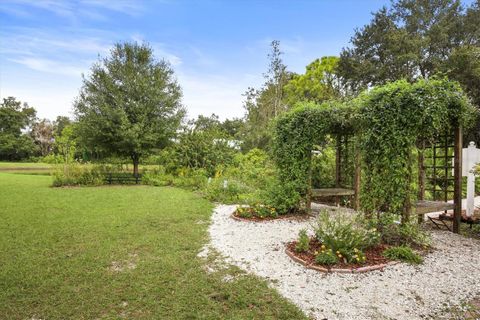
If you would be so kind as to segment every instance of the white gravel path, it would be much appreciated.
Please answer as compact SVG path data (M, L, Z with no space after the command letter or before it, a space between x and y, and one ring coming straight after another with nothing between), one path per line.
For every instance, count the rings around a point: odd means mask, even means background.
M305 313L317 319L357 319L441 319L445 309L452 305L456 305L480 293L480 241L465 238L448 232L436 231L432 232L433 244L436 250L425 258L424 264L415 267L405 264L390 266L383 271L375 271L363 274L323 274L316 271L307 269L291 260L284 252L285 243L294 239L302 228L308 228L313 221L277 221L256 223L236 221L230 217L236 206L228 206L220 205L215 209L209 229L211 240L210 246L223 255L226 261L256 275L269 279L271 284L284 296L300 307Z

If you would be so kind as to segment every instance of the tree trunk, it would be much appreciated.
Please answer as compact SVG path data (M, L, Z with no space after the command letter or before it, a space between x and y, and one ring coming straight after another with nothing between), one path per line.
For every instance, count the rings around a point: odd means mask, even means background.
M134 170L134 176L137 177L138 177L139 173L139 155L135 153L131 157L133 162Z

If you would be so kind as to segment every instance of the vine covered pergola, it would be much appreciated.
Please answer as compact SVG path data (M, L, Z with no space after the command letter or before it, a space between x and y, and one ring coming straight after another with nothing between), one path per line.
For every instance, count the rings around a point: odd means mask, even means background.
M319 105L307 104L283 115L276 121L273 151L279 171L280 180L294 183L308 210L311 197L319 193L325 195L355 195L354 208L363 210L366 214L388 212L401 215L403 221L409 221L412 213L423 214L436 211L454 210L453 231L457 232L461 217L461 168L462 128L469 125L474 116L475 110L457 83L442 78L413 82L399 81L372 89L349 103L330 102ZM341 163L346 160L339 150L346 150L345 143L353 143L355 169L353 190L339 188L314 190L310 187L312 149L325 143L327 136L333 137L337 140L336 181L340 181ZM439 148L443 148L441 167L437 161ZM425 199L428 183L433 184L429 192L430 200ZM447 203L449 191L453 193L453 204ZM427 150L433 162L425 163ZM441 200L437 195L439 187L445 196ZM428 169L433 169L433 175L426 176ZM449 172L444 168L453 169L453 178ZM453 158L453 166L449 160Z

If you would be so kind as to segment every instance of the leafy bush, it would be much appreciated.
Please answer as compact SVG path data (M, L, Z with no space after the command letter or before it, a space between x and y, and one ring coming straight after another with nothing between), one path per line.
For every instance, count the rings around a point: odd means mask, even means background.
M355 256L358 256L361 251L371 247L379 243L380 237L378 231L374 228L370 228L363 223L362 218L353 216L344 212L340 212L330 215L326 210L320 213L317 223L314 229L317 240L326 246L327 248L339 253L349 262L357 260Z
M310 240L305 229L302 229L299 233L299 238L296 246L295 249L298 252L305 252L309 250Z
M56 154L53 153L41 158L41 162L49 164L59 164L64 162L64 160L63 156Z
M57 166L53 174L53 187L67 186L90 185L92 186L101 185L105 183L106 168L103 166L96 166L82 165L76 162L72 162L72 163L60 165Z
M282 183L277 180L270 185L268 187L261 197L265 206L271 208L275 208L276 212L280 215L290 213L298 210L301 198L294 185L288 182Z
M243 195L247 194L252 191L249 187L242 182L238 180L234 179L214 178L209 181L205 190L205 194L208 199L212 201L216 201L224 203L242 203L247 201L243 197Z
M419 264L423 262L423 260L421 256L417 253L413 251L410 247L406 246L396 246L398 247L393 247L386 249L383 253L384 256L389 259L394 260L398 260L413 264Z
M430 246L430 238L427 233L422 230L418 224L412 221L406 222L402 224L399 223L399 216L394 214L387 213L383 213L377 218L373 218L369 220L369 224L373 227L377 227L381 235L382 242L391 245L400 246L398 245L421 246Z
M253 216L253 214L252 210L248 207L239 207L236 212L238 216L242 217L243 218L252 218Z
M144 184L158 186L172 186L191 189L192 190L203 190L206 186L208 179L206 175L206 171L202 169L194 169L184 168L178 169L175 175L171 174L167 174L165 168L162 166L157 166L159 167L152 170L145 171L142 177L142 181Z
M333 265L337 263L338 263L338 257L333 253L332 249L325 249L327 250L323 250L316 255L315 260L316 263L324 265Z

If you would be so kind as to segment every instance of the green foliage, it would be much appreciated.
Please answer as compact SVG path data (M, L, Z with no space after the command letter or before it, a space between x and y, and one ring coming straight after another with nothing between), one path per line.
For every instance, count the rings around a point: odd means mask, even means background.
M416 186L417 178L414 173L417 167L415 160L416 145L420 138L431 142L438 133L445 132L451 132L456 123L467 126L474 112L473 108L457 83L442 79L433 79L428 81L420 80L413 84L403 81L399 81L380 87L375 88L361 97L359 102L362 106L359 116L359 122L362 128L359 147L362 151L363 178L361 203L366 212L379 211L404 214L404 219L408 220L409 206L416 201Z
M236 213L239 217L246 218L251 218L253 217L253 213L251 209L250 211L250 207L238 207Z
M207 185L205 192L207 199L224 203L242 203L246 202L245 195L252 191L245 183L240 180L234 178L228 179L221 177L211 179L211 181Z
M4 98L0 105L0 160L16 161L25 159L35 154L37 149L30 135L21 131L32 125L36 116L36 112L34 108L28 106L28 104L19 102L13 97Z
M68 125L63 128L61 133L57 134L55 137L55 148L58 154L63 160L67 164L73 162L76 150L77 143L75 139L74 129L74 125Z
M275 40L271 42L271 51L268 56L269 62L268 72L264 74L265 80L263 85L260 89L248 88L244 95L245 98L244 105L246 112L245 124L240 132L243 143L242 150L249 150L253 148L267 149L270 145L271 137L270 125L272 120L282 113L288 110L289 106L284 101L285 95L284 88L290 76L282 60L282 54L279 41Z
M380 235L375 228L370 228L364 224L362 218L353 216L345 212L337 212L330 214L325 210L320 213L317 223L314 228L315 233L317 240L325 246L325 249L330 249L337 254L340 258L345 258L347 262L355 261L360 256L362 251L379 243Z
M379 231L381 235L382 242L391 245L397 245L420 246L424 247L429 246L431 241L429 235L424 231L421 228L417 223L411 220L405 221L401 224L399 221L399 216L394 214L386 213L381 213L378 218L371 218L367 221L372 227L376 227Z
M325 249L327 250L323 250L317 254L315 258L315 262L318 264L325 265L329 266L338 263L339 259L333 252L331 249Z
M58 154L57 154L52 153L42 158L41 159L40 163L41 162L49 164L57 164L64 163L65 160L64 157Z
M211 177L214 175L219 165L228 166L232 162L235 151L235 147L231 145L232 141L230 136L222 130L217 116L213 115L209 117L200 116L197 120L191 121L184 127L182 132L178 136L178 142L174 147L174 154L176 161L178 167L199 168L205 169Z
M163 166L159 166L153 169L146 169L142 175L142 183L147 185L162 186L174 186L188 189L193 190L202 190L206 187L207 183L207 172L203 169L199 169L183 168L178 170L175 175L167 174Z
M75 114L78 120L79 132L82 142L92 150L131 158L136 172L140 157L149 153L154 149L165 147L174 136L184 114L184 110L181 104L181 90L168 63L163 60L159 61L155 60L152 49L148 46L135 43L119 43L114 46L109 57L102 60L92 66L91 75L83 80L83 86L75 105Z
M396 246L398 247L393 247L386 249L383 253L384 256L389 259L394 260L398 260L406 262L412 264L419 264L423 262L423 260L421 256L410 248L411 247L405 246Z
M340 81L337 74L338 62L339 58L334 56L327 56L315 60L307 66L305 74L297 75L298 74L293 75L284 88L286 97L285 100L288 105L292 106L299 102L310 102L321 103L329 100L341 98L343 94Z
M275 125L273 144L273 158L279 170L279 177L281 181L288 181L294 184L297 191L303 198L306 194L308 189L309 175L312 165L311 156L311 151L315 149L323 149L330 135L343 134L352 134L355 130L354 126L357 109L356 107L337 102L328 102L320 105L310 104L306 104L299 106L293 110L282 115L276 120Z
M70 186L96 186L105 184L105 180L106 174L107 169L103 166L88 166L82 165L76 162L72 162L58 165L53 174L53 187Z
M396 80L405 79L412 82L420 78L426 79L444 69L448 69L449 61L449 55L461 44L474 45L479 43L480 39L478 28L480 9L478 3L471 6L468 12L464 11L459 1L452 0L434 1L394 0L389 8L383 7L374 14L370 23L355 31L351 41L353 46L342 51L339 66L339 74L357 91Z
M294 184L289 182L282 182L278 180L273 180L267 187L267 189L262 193L261 197L263 204L267 207L275 208L277 214L286 214L295 212L299 207L301 198L299 193L297 191Z
M326 139L323 146L321 148L321 153L312 155L311 161L312 179L312 187L324 188L327 187L334 187L335 185L336 149L334 144L336 139L332 139L330 136L326 136Z
M295 249L298 252L305 252L309 250L310 244L310 240L308 236L307 231L304 229L302 229L299 233L298 241L296 246Z

